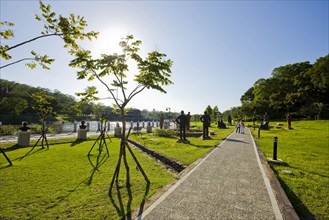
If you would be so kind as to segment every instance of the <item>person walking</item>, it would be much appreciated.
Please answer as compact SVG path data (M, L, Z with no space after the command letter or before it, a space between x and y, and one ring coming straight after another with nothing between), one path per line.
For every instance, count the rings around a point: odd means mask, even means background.
M236 126L236 133L240 133L240 127L241 123L240 125L240 120L238 120Z
M244 122L245 121L241 120L240 125L240 133L243 134L244 134L244 129L245 127Z

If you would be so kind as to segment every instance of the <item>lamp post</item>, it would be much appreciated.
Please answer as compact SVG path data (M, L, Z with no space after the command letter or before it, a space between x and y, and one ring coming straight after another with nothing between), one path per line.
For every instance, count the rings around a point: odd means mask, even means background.
M155 109L153 109L153 127L155 127Z
M169 112L168 116L169 120L168 118L169 124L169 130L170 128L170 112L171 108L169 107L167 107L166 110L167 111Z

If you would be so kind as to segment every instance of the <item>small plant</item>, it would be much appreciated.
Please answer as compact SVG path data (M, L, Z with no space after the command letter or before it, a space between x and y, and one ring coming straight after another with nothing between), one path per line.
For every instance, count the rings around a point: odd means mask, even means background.
M156 129L155 132L156 135L162 137L172 138L176 136L176 130L168 129Z
M0 133L3 135L15 135L17 132L17 127L16 127L13 125L2 125L0 129Z

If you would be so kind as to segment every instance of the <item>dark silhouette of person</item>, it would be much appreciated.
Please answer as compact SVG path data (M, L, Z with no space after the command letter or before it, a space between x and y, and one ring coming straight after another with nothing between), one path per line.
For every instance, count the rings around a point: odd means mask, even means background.
M164 116L163 113L161 113L160 118L160 129L164 128L163 127L164 120Z
M81 121L81 125L78 127L81 129L86 129L88 127L85 125L85 121Z
M216 123L218 123L217 127L220 128L226 128L226 125L223 121L223 119L221 119Z
M184 111L181 111L181 115L180 115L175 119L175 123L176 122L179 124L180 128L180 140L185 140L186 142L186 136L185 132L187 119L186 114L185 116Z
M232 118L230 114L228 116L228 123L231 127L232 125Z
M189 111L188 114L186 116L186 130L188 130L189 132L190 128L190 124L191 116Z
M27 127L27 123L25 122L24 122L22 127L19 128L20 131L26 131L30 130L30 127Z
M207 112L205 110L204 115L202 115L200 119L201 121L202 123L203 121L203 138L209 138L209 131L208 129L210 125L211 121L211 119Z

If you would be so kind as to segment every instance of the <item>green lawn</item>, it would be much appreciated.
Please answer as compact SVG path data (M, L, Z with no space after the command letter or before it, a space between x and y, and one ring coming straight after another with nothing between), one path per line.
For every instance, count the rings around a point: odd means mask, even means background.
M142 201L173 180L175 177L162 168L158 163L135 150L133 150L151 182L149 191L143 177L129 153L127 155L130 168L131 192L130 198L125 183L126 171L123 165L119 183L120 193L114 190L113 201L108 194L109 187L118 157L119 145L118 139L112 138L112 143L108 142L110 157L93 177L91 184L88 184L92 171L92 167L88 159L87 155L95 140L90 140L83 142L74 142L76 139L51 140L49 150L37 146L32 152L22 159L21 158L29 152L31 148L24 148L6 152L14 165L9 167L7 162L1 153L0 158L0 219L86 219L118 219L124 215L122 210L126 212L139 206ZM140 140L143 144L179 161L186 165L190 164L206 153L233 131L233 127L229 129L218 129L213 127L209 129L216 133L211 140L203 140L199 138L189 138L190 144L177 143L177 138L161 138L154 135L144 134ZM96 146L92 152L91 161L95 163L98 151ZM4 144L3 148L10 147L14 144ZM139 138L132 134L131 137ZM198 123L196 127L201 127Z
M151 134L144 133L141 135L132 134L129 138L147 147L178 161L187 166L189 165L205 154L213 148L217 144L230 134L236 128L232 127L228 129L221 129L215 128L215 125L208 130L214 131L216 135L212 135L210 140L203 140L199 138L195 137L190 137L186 138L191 142L189 144L177 143L178 137L173 138L169 138L161 137ZM201 123L197 123L195 127L199 129L201 127Z
M108 143L110 156L106 163L96 172L90 185L87 185L91 175L92 167L89 162L87 155L94 141L89 141L73 144L68 143L64 144L51 145L49 150L41 150L39 146L32 152L21 160L19 158L25 155L31 148L25 148L7 152L14 165L10 167L1 153L0 158L0 178L1 182L0 187L0 219L44 219L53 218L66 219L70 218L77 219L120 219L119 216L123 209L126 211L138 206L143 201L146 190L146 184L140 172L129 154L127 156L130 167L130 173L132 197L129 199L125 183L125 169L122 167L122 174L120 177L120 200L117 199L116 189L113 202L108 195L109 186L118 156L118 139L112 138L113 143ZM163 169L157 163L134 150L135 154L142 165L149 178L151 183L147 196L148 197L173 180L174 176ZM95 163L97 156L97 147L96 146L91 159Z
M282 159L286 164L284 166L272 165L275 172L294 207L299 215L306 216L310 214L314 215L318 219L329 219L329 121L292 121L293 130L286 130L287 123L280 122L284 126L281 128L274 128L267 131L261 130L261 137L258 138L257 130L252 130L256 140L260 145L262 150L268 158L272 158L273 152L273 140L274 136L278 136L278 158ZM286 174L285 170L291 171L291 174ZM276 125L277 122L271 122L270 125Z

